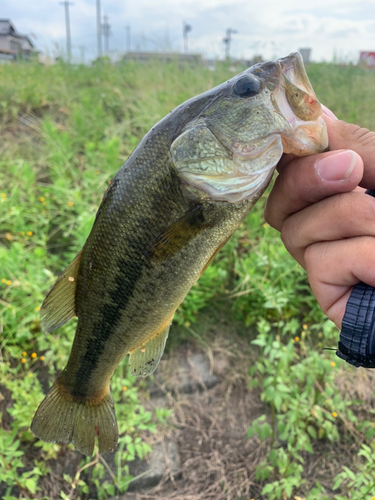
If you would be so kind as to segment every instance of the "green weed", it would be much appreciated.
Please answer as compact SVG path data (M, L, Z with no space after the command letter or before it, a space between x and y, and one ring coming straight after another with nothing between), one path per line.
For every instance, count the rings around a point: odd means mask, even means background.
M43 498L42 478L50 474L50 463L62 450L61 445L41 443L28 430L32 416L43 396L41 384L51 383L67 361L75 329L74 320L48 336L41 332L38 314L45 293L84 244L108 182L148 130L172 109L185 100L209 89L232 76L226 65L219 65L215 73L203 68L129 63L116 66L108 63L89 67L60 64L52 67L27 64L0 65L0 129L2 137L0 163L0 399L10 403L3 410L0 432L0 472L3 498ZM215 259L212 265L193 288L176 314L176 320L181 326L193 323L199 311L209 304L214 308L218 298L230 304L236 316L248 326L259 328L256 344L260 350L259 360L252 372L253 384L260 388L263 401L269 405L270 414L253 424L249 433L270 444L270 455L257 469L258 481L263 482L267 498L290 498L307 488L303 467L306 453L311 453L319 440L335 440L348 439L365 436L358 460L351 469L344 469L334 481L340 497L316 484L306 495L310 499L341 499L347 491L357 500L360 494L374 495L371 479L374 469L371 417L359 420L355 411L355 402L337 397L331 354L321 352L319 348L336 345L337 333L324 318L311 294L304 272L285 251L276 232L263 224L263 202L259 203L246 221ZM143 458L150 450L141 438L141 431L154 432L169 416L163 409L151 414L139 404L138 392L126 370L126 361L118 369L112 383L121 433L116 460L117 468L110 481L105 480L106 462L98 456L82 461L74 477L61 477L61 498L83 497L94 487L100 499L126 491L131 480L127 464L137 456ZM312 63L307 70L319 98L340 117L374 129L374 105L375 75L356 68Z

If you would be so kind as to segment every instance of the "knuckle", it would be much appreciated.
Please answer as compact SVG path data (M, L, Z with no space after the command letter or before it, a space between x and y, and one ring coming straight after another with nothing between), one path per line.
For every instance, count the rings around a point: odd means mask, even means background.
M371 144L375 142L375 133L368 130L369 129L358 127L354 133L354 138L361 144L365 146L366 145Z
M331 207L337 219L345 220L345 229L348 227L353 229L369 223L369 232L375 221L375 201L369 196L364 196L363 193L353 192L348 193L341 193L332 197L332 203Z
M370 268L373 269L375 265L375 254L374 250L375 244L375 236L366 235L356 239L357 243L356 248L354 253L357 255L363 255L366 260L370 264Z
M264 211L264 218L267 223L273 228L279 231L280 231L280 211L273 205L276 205L272 202L272 198L271 197L267 200L266 205Z
M369 221L372 225L375 221L375 201L373 197L368 195L366 196L362 196L358 193L356 193L360 196L361 200L361 205L363 213L363 214Z
M322 256L322 253L324 253L324 249L325 243L316 243L308 246L305 250L304 255L304 259L307 271L309 275L314 272L317 268L315 264L319 261Z
M293 254L293 250L297 245L298 237L298 233L296 230L295 226L290 218L285 220L285 221L282 227L280 235L282 241L289 253Z
M297 189L300 185L300 173L298 168L296 168L297 161L285 168L281 173L279 177L282 182L283 186L283 192L289 194L286 198L285 196L286 202L289 200L294 202L298 197L298 189Z
M356 223L358 214L358 212L362 212L363 206L367 205L366 201L362 195L362 194L351 192L347 193L339 193L328 198L326 203L326 207L338 220L340 219L344 220L348 223Z
M336 215L341 217L345 214L342 213L347 211L346 210L347 205L346 201L349 197L350 196L346 196L345 197L346 193L340 193L331 197L331 198L332 199L327 201L331 201L332 205L331 204L331 209Z
M338 125L340 129L341 134L343 138L347 139L348 135L350 135L351 141L356 142L360 145L364 146L373 145L375 144L375 133L367 129L354 124L349 124L343 121L339 121Z
M270 208L270 203L268 198L264 210L264 218L267 223L271 226L273 227L272 224L272 205Z

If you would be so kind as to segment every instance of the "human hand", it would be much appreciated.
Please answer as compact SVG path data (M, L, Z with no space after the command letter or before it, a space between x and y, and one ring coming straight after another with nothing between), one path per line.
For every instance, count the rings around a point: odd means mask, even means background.
M330 148L330 152L300 158L284 155L278 166L279 175L268 198L265 210L265 219L273 227L281 232L281 237L288 251L306 270L312 291L325 314L340 328L347 301L354 285L362 281L375 288L375 201L373 197L364 194L364 188L375 189L375 133L351 124L337 120L328 109L324 108L324 118L327 124Z

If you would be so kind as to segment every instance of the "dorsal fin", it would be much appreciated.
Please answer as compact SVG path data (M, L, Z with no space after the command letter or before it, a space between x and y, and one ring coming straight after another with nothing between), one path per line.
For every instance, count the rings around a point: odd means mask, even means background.
M75 297L78 273L80 263L82 254L82 249L70 264L60 276L48 293L42 305L40 312L41 325L44 332L49 333L61 326L67 322L76 315L75 306Z
M152 374L155 370L163 354L170 327L172 321L169 321L167 325L140 346L130 352L129 357L129 361L130 373L134 376L138 377L141 376L143 377Z

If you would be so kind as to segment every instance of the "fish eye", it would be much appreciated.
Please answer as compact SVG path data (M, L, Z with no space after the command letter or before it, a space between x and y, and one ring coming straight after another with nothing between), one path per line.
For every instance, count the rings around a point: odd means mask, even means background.
M243 98L255 96L260 90L261 84L259 79L253 75L249 74L242 77L235 83L234 88L234 93L238 96Z

